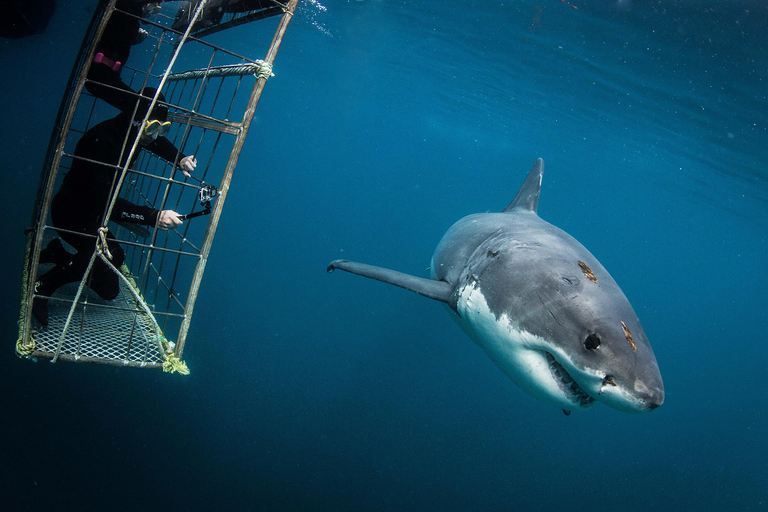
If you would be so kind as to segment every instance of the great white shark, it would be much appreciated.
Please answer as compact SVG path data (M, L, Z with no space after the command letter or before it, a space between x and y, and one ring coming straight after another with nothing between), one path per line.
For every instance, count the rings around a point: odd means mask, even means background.
M446 304L459 325L522 390L535 398L563 409L566 414L591 407L596 400L621 411L638 413L655 409L664 402L664 389L658 365L648 339L633 308L617 284L593 255L572 236L540 218L537 213L544 165L542 159L538 159L512 202L499 213L483 213L466 216L454 224L445 234L433 254L430 280L379 267L345 260L334 260L327 268L328 272L339 269L402 287Z

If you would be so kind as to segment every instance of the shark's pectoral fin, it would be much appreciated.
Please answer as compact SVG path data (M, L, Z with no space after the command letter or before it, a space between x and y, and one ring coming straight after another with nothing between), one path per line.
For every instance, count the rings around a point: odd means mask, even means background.
M345 260L335 260L328 265L327 272L333 272L336 268L352 273L401 287L429 298L444 302L449 303L454 290L454 286L446 282L417 277L389 269Z

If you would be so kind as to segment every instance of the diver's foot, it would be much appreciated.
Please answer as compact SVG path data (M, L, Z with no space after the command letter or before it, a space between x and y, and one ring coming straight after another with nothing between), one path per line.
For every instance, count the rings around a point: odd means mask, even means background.
M196 12L200 2L200 0L191 0L182 2L176 15L175 20L171 28L174 30L181 32L185 32L189 26ZM199 28L197 22L195 28Z
M210 2L211 6L205 6L200 17L195 23L192 32L213 26L220 23L224 13L220 5L221 1ZM179 9L171 28L179 32L185 32L187 29L199 6L200 0L183 1Z
M47 327L49 322L48 311L48 299L38 297L34 299L32 310L32 315L45 327Z
M47 327L49 322L48 307L48 297L52 293L48 286L42 281L36 281L34 288L34 293L39 296L33 298L32 313L35 318L45 327Z
M194 10L190 15L190 10L191 6L189 0L181 3L178 10L173 24L171 28L174 30L181 32L185 32L190 22L192 14L194 14Z
M40 252L39 262L40 264L49 263L60 264L69 259L70 254L64 248L60 239L55 237L48 245L47 247Z

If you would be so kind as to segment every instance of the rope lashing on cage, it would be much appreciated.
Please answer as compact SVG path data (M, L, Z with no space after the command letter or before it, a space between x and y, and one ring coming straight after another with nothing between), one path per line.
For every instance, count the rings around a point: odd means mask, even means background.
M174 355L168 341L163 335L159 325L140 292L136 283L125 263L118 269L110 262L105 259L104 255L100 253L99 255L109 267L127 287L130 291L137 305L141 307L148 318L152 323L155 333L153 340L157 343L158 351L164 357L163 368L163 372L177 372L187 376L190 372L186 364Z
M106 227L100 227L98 231L97 248L100 254L105 254L109 260L112 260L112 256L108 246L107 240L108 228Z
M272 66L268 63L262 60L258 60L253 63L237 65L220 66L203 69L185 71L168 75L167 81L178 81L204 78L253 75L258 79L264 78L265 79L275 75L272 71Z
M99 256L127 287L130 291L135 300L137 305L141 307L149 320L151 321L155 332L153 339L157 344L158 350L165 360L163 363L163 371L168 372L177 372L187 376L190 372L186 364L175 356L166 339L163 335L160 327L146 302L139 292L134 279L125 265L118 269L109 261L105 257L100 251Z

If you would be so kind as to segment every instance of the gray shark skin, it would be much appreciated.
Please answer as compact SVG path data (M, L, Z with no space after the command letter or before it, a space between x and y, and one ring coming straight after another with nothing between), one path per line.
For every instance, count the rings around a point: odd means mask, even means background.
M456 222L445 234L433 254L430 280L387 269L345 260L332 261L327 270L339 269L402 287L447 304L458 324L521 389L533 397L561 408L567 413L588 408L598 401L618 410L638 413L655 409L664 402L664 388L654 353L636 314L620 288L594 256L574 238L540 218L537 213L544 161L538 159L515 198L502 212L469 215Z

